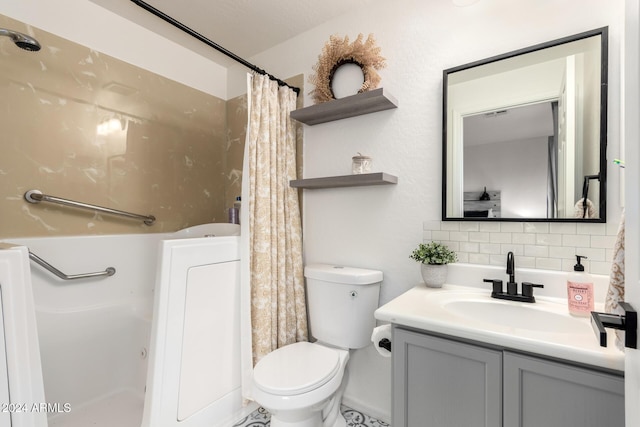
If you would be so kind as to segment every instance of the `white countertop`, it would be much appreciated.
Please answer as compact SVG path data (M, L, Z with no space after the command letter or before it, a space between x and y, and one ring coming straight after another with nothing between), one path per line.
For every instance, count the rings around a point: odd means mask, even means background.
M590 324L589 317L577 318L569 315L565 299L537 296L535 303L514 302L491 298L489 290L445 284L442 288L429 288L424 285L418 285L379 308L375 313L376 319L394 324L481 342L498 346L619 371L624 371L624 353L616 347L614 330L608 329L608 347L600 347ZM447 309L448 304L465 300L472 300L500 304L511 307L503 307L515 313L511 321L507 315L496 322L474 318L474 313L470 311L463 312ZM521 314L519 306L524 309L523 317L530 310L538 310L543 313L530 313L544 316L547 312L552 324L557 321L558 328L549 330L537 330L519 325L523 319L516 317ZM596 311L603 311L602 305L596 303Z

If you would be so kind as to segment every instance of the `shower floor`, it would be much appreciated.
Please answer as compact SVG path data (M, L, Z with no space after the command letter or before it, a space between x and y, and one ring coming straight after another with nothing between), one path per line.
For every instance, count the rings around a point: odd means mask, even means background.
M124 390L83 405L80 407L71 407L69 413L61 413L49 418L48 423L49 427L59 426L64 427L141 427L144 400L140 393L130 390Z
M382 421L372 418L367 415L343 405L341 411L346 420L347 427L390 427L390 425ZM233 427L265 427L270 425L270 416L268 412L262 408L259 408L248 416L237 422Z

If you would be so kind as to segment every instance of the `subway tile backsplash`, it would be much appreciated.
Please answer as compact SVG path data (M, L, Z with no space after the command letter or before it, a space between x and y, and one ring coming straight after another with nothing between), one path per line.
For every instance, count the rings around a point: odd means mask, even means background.
M517 267L562 271L571 271L576 261L575 255L583 255L589 258L583 262L588 272L595 274L609 275L614 246L618 229L618 222L612 221L606 224L570 223L504 222L486 222L424 221L423 226L423 240L427 242L433 240L441 242L457 252L459 262L474 264L495 265L506 265L506 254L510 251L515 254Z

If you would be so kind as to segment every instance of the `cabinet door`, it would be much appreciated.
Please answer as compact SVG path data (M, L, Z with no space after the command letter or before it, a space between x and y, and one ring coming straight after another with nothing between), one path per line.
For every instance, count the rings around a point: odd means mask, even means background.
M502 425L502 376L501 372L502 352L475 346L398 328L394 328L393 339L393 411L393 427L494 427Z
M514 427L536 427L547 426L570 427L624 427L624 381L623 377L513 353L504 352L504 425Z

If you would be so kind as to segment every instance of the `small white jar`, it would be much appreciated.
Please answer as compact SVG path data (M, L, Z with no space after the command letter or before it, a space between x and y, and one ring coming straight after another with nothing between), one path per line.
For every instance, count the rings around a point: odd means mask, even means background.
M371 157L362 155L358 153L360 155L352 157L352 174L361 174L370 173L371 169L372 161Z

